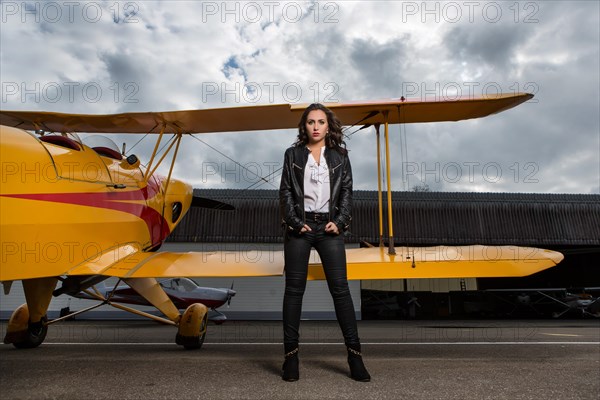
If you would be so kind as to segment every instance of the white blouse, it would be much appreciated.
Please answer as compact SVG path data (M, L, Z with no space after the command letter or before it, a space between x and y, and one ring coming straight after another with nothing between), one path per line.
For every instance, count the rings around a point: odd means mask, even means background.
M304 175L304 207L306 212L314 212L325 213L329 212L330 190L330 185L329 170L324 155L325 145L321 149L320 163L317 163L311 152L306 165Z

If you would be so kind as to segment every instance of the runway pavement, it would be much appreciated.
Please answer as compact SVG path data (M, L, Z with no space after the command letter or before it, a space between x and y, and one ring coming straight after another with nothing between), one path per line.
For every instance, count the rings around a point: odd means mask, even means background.
M187 351L174 344L175 328L144 321L68 321L51 326L46 342L35 350L18 350L8 345L0 345L0 397L4 399L369 399L600 399L600 320L540 320L536 321L359 321L365 362L373 378L369 383L354 382L349 378L344 348L337 323L330 321L303 321L301 326L302 344L300 350L301 380L293 383L283 382L279 376L282 359L281 322L230 321L220 326L210 325L206 341L201 351ZM7 322L1 322L0 333L4 336Z

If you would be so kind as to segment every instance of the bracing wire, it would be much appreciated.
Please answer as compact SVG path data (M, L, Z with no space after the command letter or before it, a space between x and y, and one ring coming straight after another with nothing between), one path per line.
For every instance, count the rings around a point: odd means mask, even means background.
M144 140L158 125L157 123L156 125L139 139L129 150L130 153L142 140Z
M163 145L157 152L156 154L157 156L162 153L162 152L166 146L168 146L171 141L176 137L176 135L172 135ZM147 162L146 164L142 164L142 166L147 167Z
M280 167L264 177L262 177L259 181L255 182L246 188L240 191L241 194L243 191L251 189L258 185L259 186L266 182L268 177L269 178L273 177L273 181L274 180L280 175L283 168L284 167ZM344 138L348 139L351 136L355 133L371 125L369 124L357 129L349 134L344 134ZM344 127L343 129L342 127L342 132L349 129L351 127Z
M404 131L403 138L404 142L404 146L405 156L404 154L405 164L404 172L406 179L406 186L409 191L410 189L410 175L408 175L406 169L406 165L407 167L409 162L408 155L407 132L407 129L406 124L402 124L402 126Z
M281 173L284 167L280 167L264 177L260 177L260 179L244 189L240 189L238 193L242 193L247 190L255 188L255 186L259 186L266 182L271 183L266 179L273 177L274 181ZM342 128L342 132L345 139L347 139L351 136L357 132L370 126L370 124L366 124L350 133L346 135L344 132L355 126L365 120L377 114L379 112L372 112L365 117L350 126L346 126Z
M402 189L406 191L406 190L410 190L410 178L407 172L406 168L408 164L408 153L407 138L406 125L404 122L403 114L399 105L397 108L399 123L400 146L401 148L400 154L401 162L401 167Z
M259 179L259 183L261 181L264 183L268 183L275 187L275 186L264 177L260 176L260 175L244 166L240 163L209 144L208 143L193 135L191 135L192 137L205 145L214 151L231 161L235 164L239 166L241 168L249 172L255 176Z
M268 180L272 175L274 181L277 176L279 176L280 171L282 171L283 167L280 167L269 174L263 177L246 188L242 190L242 192L246 190L252 189L253 187L257 185L259 186L266 182L268 182Z
M267 183L276 188L278 188L271 182L281 174L283 167L280 167L264 177L251 170L208 143L194 135L189 135L220 155L231 161L238 166L248 172L257 177L258 180L244 189L240 189L239 193L243 193L245 191L261 185ZM342 132L345 139L347 139L357 132L370 126L370 124L366 124L350 133L346 135L344 132L362 122L378 114L378 111L373 111L365 117L353 124L342 128ZM159 150L156 154L160 154L165 147L175 138L174 134ZM149 135L149 131L128 150L130 151Z
M143 140L148 136L150 132L147 133L140 139L129 149L127 150L130 152Z

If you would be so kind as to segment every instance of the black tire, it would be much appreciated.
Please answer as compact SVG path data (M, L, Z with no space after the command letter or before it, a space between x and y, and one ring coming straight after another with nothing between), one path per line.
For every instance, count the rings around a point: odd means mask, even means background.
M30 322L25 340L18 342L13 343L13 346L19 349L26 349L35 348L41 345L44 341L49 327L46 325L47 319L45 315L40 322L31 324Z
M204 332L204 333L200 335L197 342L192 344L184 344L183 347L187 350L191 350L200 349L202 346L204 342L206 336L208 320L208 314L207 312L204 316L202 321L200 325L200 328L199 332L205 331Z

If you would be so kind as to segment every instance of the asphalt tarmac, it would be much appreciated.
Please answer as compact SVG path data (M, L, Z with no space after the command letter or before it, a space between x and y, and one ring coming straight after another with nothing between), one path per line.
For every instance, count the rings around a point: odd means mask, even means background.
M350 380L340 333L336 321L303 321L301 327L300 380L292 383L282 381L279 374L282 362L281 322L231 321L219 326L210 325L205 344L200 350L188 351L174 344L175 328L144 321L76 321L51 325L46 341L38 349L18 350L9 345L0 345L0 397L4 399L341 399L600 399L600 320L480 321L359 321L365 363L372 376L372 382L362 383ZM1 322L0 333L4 336L7 322Z

